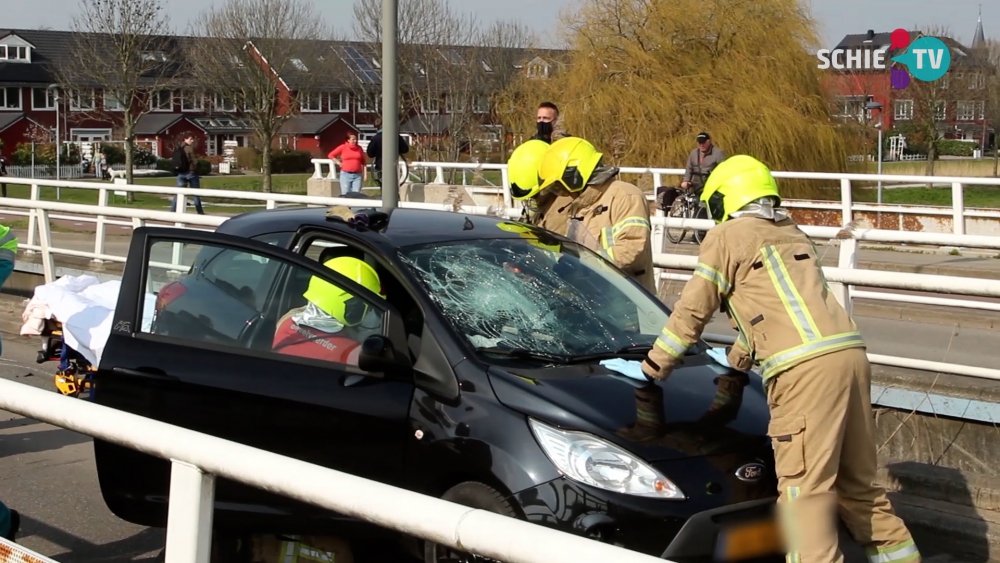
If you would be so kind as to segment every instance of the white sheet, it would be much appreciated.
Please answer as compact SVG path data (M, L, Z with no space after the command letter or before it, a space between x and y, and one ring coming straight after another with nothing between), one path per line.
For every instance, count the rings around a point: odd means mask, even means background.
M99 366L103 352L109 337L121 282L117 280L100 283L96 277L84 275L80 276L65 276L54 282L36 287L34 296L29 303L24 315L25 325L22 335L28 328L33 318L54 318L63 324L64 343L85 357L93 366ZM142 330L147 332L151 324L156 295L146 294L144 299Z

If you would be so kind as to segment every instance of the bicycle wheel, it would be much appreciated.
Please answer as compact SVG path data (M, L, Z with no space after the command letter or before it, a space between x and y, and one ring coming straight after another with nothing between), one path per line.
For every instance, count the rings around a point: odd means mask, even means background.
M703 205L699 205L696 210L694 214L696 219L709 219L708 209ZM707 234L708 231L705 231L696 229L694 232L694 239L696 243L700 245Z
M683 197L675 199L666 215L669 218L684 218L686 214L686 206ZM679 244L684 238L686 234L686 229L680 228L672 228L668 226L664 228L666 237L672 244Z

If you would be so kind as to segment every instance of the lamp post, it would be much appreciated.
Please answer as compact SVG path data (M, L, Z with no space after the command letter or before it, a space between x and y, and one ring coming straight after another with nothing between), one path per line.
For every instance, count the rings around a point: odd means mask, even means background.
M878 131L877 174L879 175L877 193L877 200L878 204L882 204L882 157L883 139L882 116L881 111L884 107L880 103L872 101L866 104L866 108L871 111L878 111L878 119L875 126Z
M398 132L399 126L398 113L397 65L398 21L398 0L382 0L382 105L383 109L382 124L382 194L383 208L386 212L390 212L397 207L399 195L398 166Z
M57 84L51 84L47 87L47 91L55 89L54 99L56 108L56 181L60 180L61 152L61 140L60 117L60 106L61 99L59 95ZM57 200L61 199L61 191L59 187L56 188L57 196Z

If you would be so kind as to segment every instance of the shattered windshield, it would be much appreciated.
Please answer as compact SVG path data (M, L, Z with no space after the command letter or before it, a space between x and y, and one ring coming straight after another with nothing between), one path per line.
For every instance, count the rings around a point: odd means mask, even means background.
M458 333L464 336L474 348L517 350L537 355L566 357L616 352L629 347L651 346L665 325L669 314L664 306L597 255L577 245L554 239L542 241L526 233L520 238L466 240L447 244L421 245L401 248L401 258L421 281L426 291Z

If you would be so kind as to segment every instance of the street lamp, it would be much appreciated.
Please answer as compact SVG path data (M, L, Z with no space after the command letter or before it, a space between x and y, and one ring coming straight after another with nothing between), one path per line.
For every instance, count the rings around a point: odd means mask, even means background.
M866 104L866 109L873 111L878 111L878 119L875 126L878 131L877 174L879 175L877 193L877 200L878 204L882 204L882 181L881 177L882 173L882 138L883 134L882 125L881 111L883 108L882 104L874 101L871 101Z
M61 101L58 90L58 84L50 84L47 88L47 92L51 90L56 89L54 96L56 108L56 181L60 180L61 150L60 112L60 101ZM57 200L61 199L60 188L57 186Z

